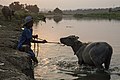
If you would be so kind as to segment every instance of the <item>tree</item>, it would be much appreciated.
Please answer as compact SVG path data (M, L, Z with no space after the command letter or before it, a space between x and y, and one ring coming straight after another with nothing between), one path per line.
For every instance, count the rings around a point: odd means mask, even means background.
M24 9L24 4L20 4L20 2L14 2L9 5L9 6L12 10L17 11Z
M108 12L109 10L109 13L112 12L112 8L109 8Z
M62 10L61 10L58 8L57 8L53 10L53 13L58 14L63 14Z
M4 6L0 5L0 9L2 9L2 7Z
M39 11L39 7L38 9L37 5L26 5L25 9L26 9L31 12L38 13Z

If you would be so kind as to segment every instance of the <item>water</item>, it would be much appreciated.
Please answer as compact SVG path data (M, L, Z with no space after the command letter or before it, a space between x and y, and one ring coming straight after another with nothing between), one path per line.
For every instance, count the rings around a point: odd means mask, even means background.
M59 39L62 37L70 35L75 35L79 36L79 40L83 42L87 42L104 41L108 42L113 48L114 52L112 58L110 68L110 73L102 72L97 72L94 70L80 70L77 63L77 58L74 54L71 48L67 46L65 46L58 44L52 44L48 43L44 44L39 44L39 53L37 54L38 56L39 63L37 67L35 67L35 78L38 80L42 80L40 79L47 80L89 80L120 80L120 21L114 20L95 19L81 19L77 20L73 18L64 18L55 22L54 19L47 19L47 22L45 23L40 21L40 22L34 25L34 34L38 34L40 38L45 39L48 41L57 42L59 42Z

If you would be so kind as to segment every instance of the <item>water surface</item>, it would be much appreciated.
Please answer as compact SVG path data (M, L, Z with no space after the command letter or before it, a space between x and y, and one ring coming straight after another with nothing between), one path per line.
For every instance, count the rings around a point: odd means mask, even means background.
M59 39L62 37L70 35L75 35L79 36L79 40L83 42L88 42L105 41L109 43L113 48L114 51L111 62L110 69L111 74L103 73L102 74L94 72L94 70L92 71L88 71L86 75L86 73L81 73L75 74L78 68L77 59L77 58L74 54L71 48L67 46L65 46L58 44L48 44L50 43L44 44L39 44L39 52L38 54L39 64L35 69L35 76L37 80L43 79L48 80L59 80L63 79L68 80L76 79L83 80L119 80L120 78L118 74L120 73L119 69L120 67L120 26L120 21L116 20L112 20L96 19L81 19L77 20L73 18L65 18L55 22L55 19L47 19L47 22L45 23L40 21L40 22L34 25L34 34L38 34L40 38L45 39L48 41L57 42L59 42Z

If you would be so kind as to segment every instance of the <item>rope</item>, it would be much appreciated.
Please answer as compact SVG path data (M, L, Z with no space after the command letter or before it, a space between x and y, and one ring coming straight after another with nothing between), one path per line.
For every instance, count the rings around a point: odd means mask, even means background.
M62 44L59 42L46 42L49 43L58 44Z
M36 56L37 58L39 54L39 47L40 47L38 42L37 45L37 51L36 50L36 43L34 43L34 52L38 52L37 53ZM65 45L59 42L48 42L50 41L46 42L52 44L57 44L58 45L59 44L60 45L58 49L59 52L61 46L65 46ZM45 39L36 38L36 40L43 40ZM35 38L34 39L35 41Z
M62 44L59 42L50 42L48 41L47 43L59 44ZM45 39L38 38L36 39L43 40Z

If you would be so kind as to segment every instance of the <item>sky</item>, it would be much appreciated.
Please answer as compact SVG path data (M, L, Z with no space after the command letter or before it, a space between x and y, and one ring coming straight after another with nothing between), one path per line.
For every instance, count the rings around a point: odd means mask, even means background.
M64 10L69 9L81 9L85 8L83 9L88 8L105 8L114 7L118 6L116 7L120 6L120 0L0 0L0 4L3 5L8 5L13 2L16 1L20 1L18 2L23 3L32 4L30 5L34 4L39 5L37 6L41 9L55 9L57 7Z

